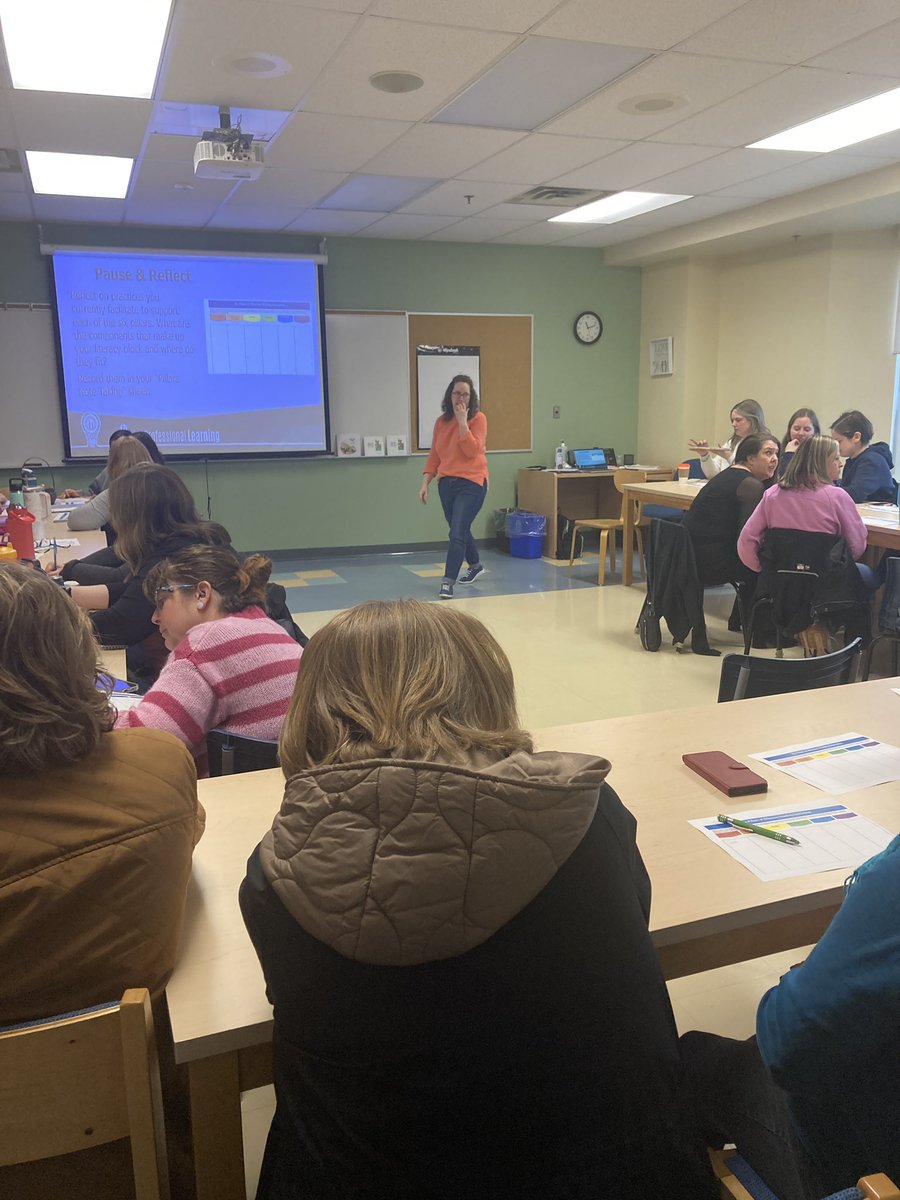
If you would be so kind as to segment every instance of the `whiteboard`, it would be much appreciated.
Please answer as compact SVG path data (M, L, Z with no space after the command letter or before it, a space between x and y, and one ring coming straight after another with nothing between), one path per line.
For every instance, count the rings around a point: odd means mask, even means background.
M409 446L409 377L407 313L353 312L326 312L326 336L332 440L338 433L401 435ZM49 305L0 306L0 468L18 468L29 458L44 458L52 466L62 465L64 452L55 338Z
M332 311L326 313L326 338L332 441L342 434L401 436L409 446L410 410L408 331L407 314L403 312L366 312Z
M64 452L52 314L48 306L0 306L0 468L19 467L30 458L43 458L52 466L62 465Z

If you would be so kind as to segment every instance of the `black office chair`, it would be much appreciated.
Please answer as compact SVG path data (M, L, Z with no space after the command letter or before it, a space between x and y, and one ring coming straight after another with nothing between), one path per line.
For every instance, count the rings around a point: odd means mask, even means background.
M862 639L856 638L852 643L830 654L800 659L772 659L736 654L727 655L723 658L717 701L722 702L781 694L855 682L862 648Z
M209 772L212 777L269 769L278 766L278 742L239 735L218 728L207 734L206 743L209 762Z
M759 554L761 570L749 618L744 627L744 652L749 655L755 621L762 607L769 607L776 635L776 657L783 657L783 643L802 634L812 626L825 625L829 631L844 628L846 641L859 637L866 646L871 636L870 598L843 538L839 535L790 529L770 528L766 532Z

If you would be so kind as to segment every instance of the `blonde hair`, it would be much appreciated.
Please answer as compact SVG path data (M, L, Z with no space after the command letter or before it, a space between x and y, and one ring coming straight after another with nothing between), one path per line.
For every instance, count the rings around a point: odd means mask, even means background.
M816 435L801 443L787 467L779 485L784 490L806 490L818 488L824 484L829 485L833 482L828 470L828 464L838 453L837 443L830 437L822 435Z
M519 726L511 665L497 642L480 622L463 612L415 600L365 603L338 615L314 635L307 646L279 743L280 759L286 778L308 767L376 758L393 758L445 762L481 752L503 755L533 748L530 734Z
M107 463L107 476L110 483L121 476L125 471L139 463L153 461L150 453L146 446L136 437L127 435L116 439L111 443Z
M208 582L217 595L223 612L234 613L255 605L266 609L266 587L271 574L272 564L268 558L258 554L248 555L242 562L230 548L202 544L189 547L172 555L152 568L144 583L145 596L155 603L156 592L159 587L168 584L198 584L204 581Z
M759 403L751 399L746 399L735 404L730 410L730 418L736 411L744 416L750 423L751 427L747 436L754 435L762 436L769 432L766 426L764 411ZM734 450L742 439L734 432L726 444ZM778 438L772 438L777 442Z
M98 648L88 616L70 600L62 588L34 569L12 564L0 567L0 770L17 774L30 774L80 761L96 749L102 733L110 729L115 719L105 691L98 690Z

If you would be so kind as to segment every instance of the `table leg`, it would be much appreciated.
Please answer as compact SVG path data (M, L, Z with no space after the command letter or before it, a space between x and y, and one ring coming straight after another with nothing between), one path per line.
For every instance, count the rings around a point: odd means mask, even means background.
M188 1063L196 1186L196 1200L246 1200L241 1116L239 1059L237 1051Z
M624 491L623 557L622 578L623 586L631 586L633 581L634 508L634 503L626 484Z

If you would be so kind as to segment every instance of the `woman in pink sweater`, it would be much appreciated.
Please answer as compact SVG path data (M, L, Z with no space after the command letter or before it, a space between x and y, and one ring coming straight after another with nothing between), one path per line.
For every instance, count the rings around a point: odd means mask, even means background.
M423 504L427 503L428 489L433 479L437 476L439 495L449 528L449 544L444 576L439 593L440 599L451 599L464 557L469 566L459 579L460 583L469 584L483 571L477 547L471 533L472 523L483 505L488 485L486 446L487 422L479 407L479 399L473 380L466 375L455 375L448 386L442 401L442 412L435 423L429 455L424 468L419 497Z
M188 746L196 760L198 775L208 774L205 738L210 729L224 728L239 735L276 740L290 702L302 651L296 640L265 614L266 587L271 571L271 561L255 554L241 562L229 548L196 544L169 557L151 571L144 584L146 596L155 604L154 619L171 654L156 683L135 707L119 714L116 726L151 727L170 731Z
M837 444L829 437L816 435L801 443L780 481L765 492L760 502L743 527L737 543L738 555L743 563L757 573L762 569L758 551L768 528L784 529L840 535L844 538L851 556L856 560L864 553L867 543L867 530L854 503L846 492L835 486L840 470L840 458ZM856 563L865 584L869 587L872 573L868 567Z

